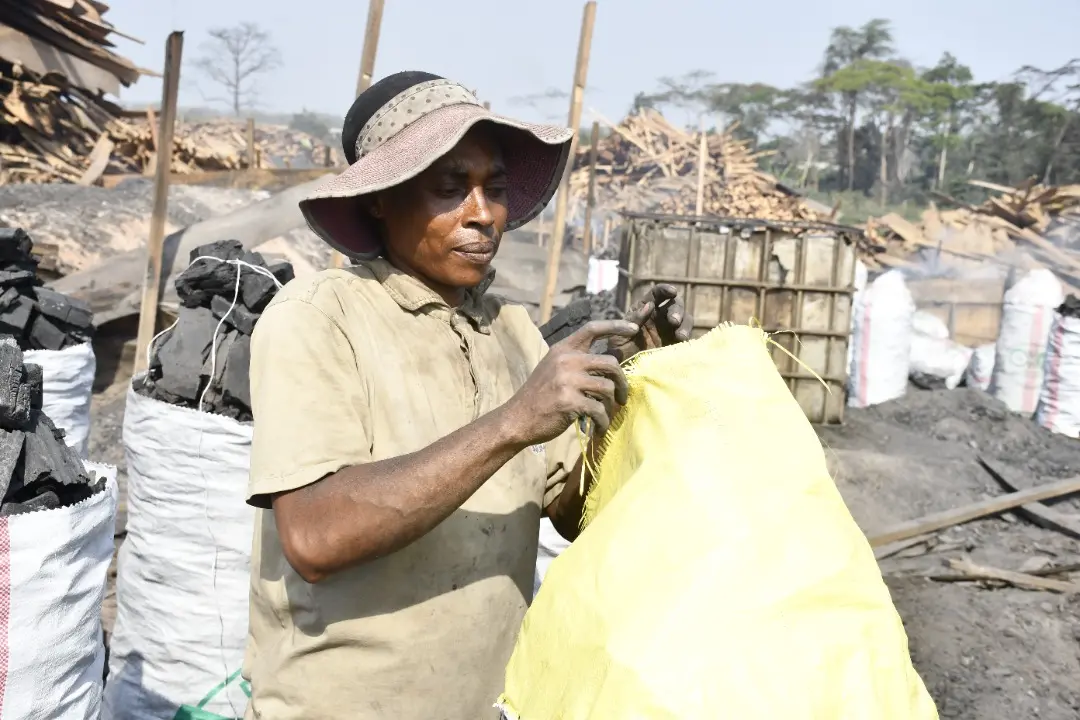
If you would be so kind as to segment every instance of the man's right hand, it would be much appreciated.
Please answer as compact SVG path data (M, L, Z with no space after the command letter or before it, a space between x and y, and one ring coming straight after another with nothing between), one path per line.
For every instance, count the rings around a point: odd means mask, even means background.
M593 421L595 434L600 435L606 432L615 411L627 401L627 382L618 361L610 355L592 354L590 350L595 341L612 337L633 338L640 330L639 325L623 320L591 321L573 334L551 347L525 383L504 407L510 416L509 420L521 433L521 441L527 445L546 442L559 436L580 417L589 417Z

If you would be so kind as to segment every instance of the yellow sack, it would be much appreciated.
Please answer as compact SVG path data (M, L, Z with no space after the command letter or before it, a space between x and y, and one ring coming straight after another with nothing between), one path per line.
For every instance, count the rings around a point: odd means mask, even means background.
M551 566L520 631L499 703L510 720L845 720L924 720L937 718L936 708L910 661L906 635L866 539L852 519L828 472L819 440L770 359L763 331L745 326L722 326L696 341L640 355L627 369L631 400L613 423L587 503L584 532Z

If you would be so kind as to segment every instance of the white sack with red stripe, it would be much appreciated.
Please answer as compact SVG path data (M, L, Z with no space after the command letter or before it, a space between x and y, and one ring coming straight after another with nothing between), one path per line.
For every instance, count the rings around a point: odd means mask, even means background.
M1036 414L1036 422L1053 432L1080 439L1080 318L1055 313L1054 321L1050 334L1044 364L1044 378Z
M1036 408L1043 383L1046 348L1056 309L1064 300L1061 284L1053 273L1046 269L1037 269L1029 272L1005 294L1001 325L996 346L995 361L990 390L992 395L1006 404L1011 411L1031 418Z
M965 382L968 387L977 388L984 391L988 390L991 381L995 358L996 347L995 343L987 343L974 349L969 365L965 373Z
M848 406L865 407L882 403L904 395L907 387L913 330L912 319L915 312L915 305L901 272L893 269L877 278L853 298L853 325L851 337L851 371L848 387Z
M73 506L0 518L0 720L97 720L100 716L105 656L101 620L101 610L112 553L118 493L115 468L86 464L96 477L107 477L106 489Z

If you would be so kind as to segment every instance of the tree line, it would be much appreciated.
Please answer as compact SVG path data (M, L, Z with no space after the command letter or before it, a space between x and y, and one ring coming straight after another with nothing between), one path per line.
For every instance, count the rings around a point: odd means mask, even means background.
M661 78L658 91L637 94L632 108L672 106L703 117L719 117L723 124L738 122L733 132L751 142L758 151L773 151L761 161L766 169L791 185L826 192L856 191L876 198L883 204L945 195L959 200L979 196L965 181L974 178L1013 186L1033 177L1046 184L1080 183L1080 58L1057 68L1020 67L1008 81L976 82L970 68L948 52L932 67L918 68L898 53L889 20L874 19L859 27L833 28L814 79L795 88L780 88L761 83L719 83L709 71L698 70L677 78Z

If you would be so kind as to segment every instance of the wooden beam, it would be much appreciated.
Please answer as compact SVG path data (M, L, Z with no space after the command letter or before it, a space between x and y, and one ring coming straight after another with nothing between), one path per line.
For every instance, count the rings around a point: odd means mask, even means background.
M557 286L562 247L564 240L567 209L569 202L569 185L567 178L573 165L577 142L577 133L580 126L582 100L586 83L592 35L596 12L596 0L589 0L584 7L569 115L569 126L574 132L567 164L557 193L554 224L549 252L546 282L540 308L540 324L546 323L551 318L553 301Z
M155 331L160 289L163 244L167 210L169 180L177 106L177 99L183 47L183 32L175 31L168 36L166 46L159 153L155 177L154 201L146 257L146 265L140 309L134 372L138 373L147 370L147 349Z
M594 120L591 131L588 177L588 187L584 219L583 240L583 253L587 260L591 255L593 231L592 233L593 212L595 205L595 190L596 168L598 156L599 132L599 122Z
M966 559L955 559L948 562L951 568L961 573L961 577L951 576L932 576L932 579L940 581L989 580L1004 582L1019 588L1039 590L1069 594L1080 594L1080 585L1073 583L1049 579L1030 574L1000 569L976 564Z
M1080 493L1080 477L1074 477L995 497L971 504L900 523L868 537L872 547L877 547L925 534L1019 507L1023 505L1076 493Z
M256 169L258 166L256 162L255 127L255 120L252 116L247 119L246 132L246 144L247 148L246 157L248 165L248 169Z
M1029 503L1016 509L1017 514L1038 526L1059 532L1073 538L1080 539L1080 517L1059 512L1041 503ZM1020 491L1026 486L1030 487L1030 483L1023 484L1009 477L1001 468L997 467L980 457L978 463L1006 490L1012 492Z
M107 132L103 132L99 137L89 156L90 164L84 172L76 182L78 185L89 186L94 185L104 172L108 165L114 146Z

